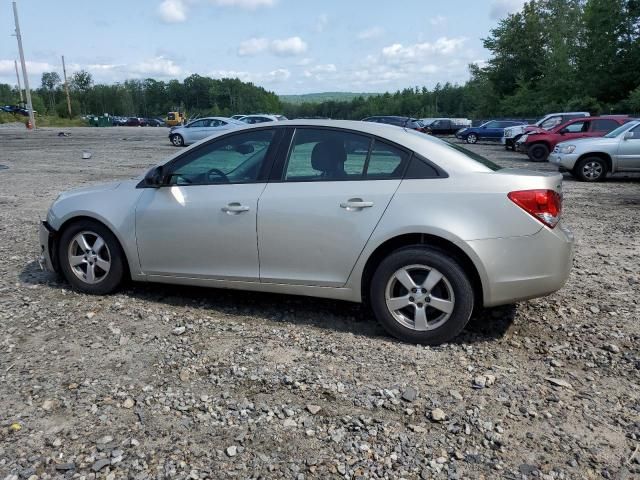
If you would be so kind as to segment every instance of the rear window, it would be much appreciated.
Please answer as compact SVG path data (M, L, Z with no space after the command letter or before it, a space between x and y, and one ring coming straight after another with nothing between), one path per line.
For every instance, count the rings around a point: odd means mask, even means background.
M503 168L481 155L465 148L457 144L452 143L446 140L442 141L451 148L463 154L469 158L479 163L493 171L499 170Z

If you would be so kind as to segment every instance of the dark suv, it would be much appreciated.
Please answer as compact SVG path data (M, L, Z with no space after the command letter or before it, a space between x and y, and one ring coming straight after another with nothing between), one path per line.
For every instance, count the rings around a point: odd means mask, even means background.
M420 120L413 118L409 117L397 116L372 116L364 119L361 121L380 123L388 124L411 129L426 133L426 129Z

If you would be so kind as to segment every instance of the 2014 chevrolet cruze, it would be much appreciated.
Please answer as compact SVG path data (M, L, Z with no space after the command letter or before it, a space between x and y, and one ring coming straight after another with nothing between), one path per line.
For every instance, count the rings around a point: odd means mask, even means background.
M61 273L77 291L102 295L114 291L124 279L274 292L369 302L378 320L390 333L405 341L437 344L455 337L469 320L474 307L499 305L547 294L561 288L568 276L572 260L572 235L559 224L562 198L560 174L502 169L482 157L450 143L399 127L363 122L335 121L288 121L233 130L209 138L173 156L138 179L79 189L61 194L52 205L41 228L42 264Z

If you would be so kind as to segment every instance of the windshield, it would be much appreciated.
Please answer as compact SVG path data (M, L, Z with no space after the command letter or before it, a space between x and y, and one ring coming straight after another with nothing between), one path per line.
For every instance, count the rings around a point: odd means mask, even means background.
M622 125L617 128L609 133L605 135L605 138L614 138L621 134L622 133L635 126L640 124L640 122L635 121L637 122L630 122Z
M503 168L485 157L479 154L465 148L457 144L441 139L446 145L455 150L463 154L469 158L483 165L493 171L499 170Z
M559 116L555 116L546 119L542 119L538 124L539 127L542 128L546 130L550 130L557 126L562 122L562 118Z

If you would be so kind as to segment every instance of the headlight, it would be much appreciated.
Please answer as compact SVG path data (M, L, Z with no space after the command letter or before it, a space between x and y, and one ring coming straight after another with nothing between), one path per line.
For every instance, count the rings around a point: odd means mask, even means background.
M565 154L570 154L574 152L576 148L576 146L574 145L564 145L559 147L559 152Z
M513 133L511 129L505 129L504 132L504 136L509 138L512 137L513 137Z
M529 135L524 135L520 137L519 142L522 143L527 141Z

